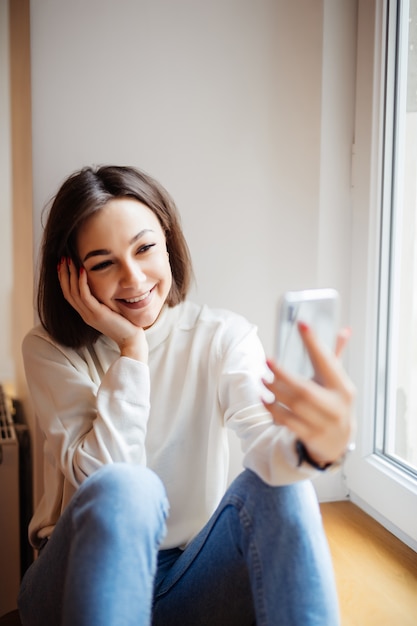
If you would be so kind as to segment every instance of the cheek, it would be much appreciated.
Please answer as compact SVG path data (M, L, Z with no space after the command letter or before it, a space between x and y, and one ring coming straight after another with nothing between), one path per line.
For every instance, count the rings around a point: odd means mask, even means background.
M107 298L108 294L108 290L105 282L90 273L87 277L88 286L91 292L94 297L101 302L105 302Z
M160 255L158 259L154 260L153 271L158 274L166 280L171 282L172 278L171 266L170 265L168 255L164 254L165 255Z

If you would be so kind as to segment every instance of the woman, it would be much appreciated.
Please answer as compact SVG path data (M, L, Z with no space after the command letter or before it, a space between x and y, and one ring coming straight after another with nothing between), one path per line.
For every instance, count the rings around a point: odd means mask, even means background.
M262 624L335 626L338 622L338 608L330 558L310 477L342 457L352 431L353 387L338 359L348 335L340 332L335 356L322 350L309 327L300 324L300 332L322 384L288 375L265 357L255 328L239 315L190 303L186 298L192 274L190 258L174 203L165 190L148 175L131 167L86 168L67 178L54 199L44 232L38 296L39 325L24 339L23 352L27 379L39 425L45 436L44 461L45 492L30 524L30 540L40 554L23 579L18 603L23 624L120 625L229 625ZM242 444L245 469L227 489L228 456L226 426L235 431ZM261 399L264 391L274 394L274 403Z

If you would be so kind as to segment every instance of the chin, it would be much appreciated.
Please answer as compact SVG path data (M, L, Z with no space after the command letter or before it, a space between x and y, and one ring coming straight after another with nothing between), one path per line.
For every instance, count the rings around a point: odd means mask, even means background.
M159 316L160 312L160 309L157 313L153 314L151 313L141 316L134 320L131 320L134 324L141 327L145 329L149 328L155 323Z

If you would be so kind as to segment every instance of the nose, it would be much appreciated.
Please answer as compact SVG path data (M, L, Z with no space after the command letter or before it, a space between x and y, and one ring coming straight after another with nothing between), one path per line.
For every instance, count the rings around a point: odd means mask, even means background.
M121 266L119 281L120 285L125 288L128 287L136 287L145 281L147 277L141 265L138 261L134 262L132 261L125 261Z

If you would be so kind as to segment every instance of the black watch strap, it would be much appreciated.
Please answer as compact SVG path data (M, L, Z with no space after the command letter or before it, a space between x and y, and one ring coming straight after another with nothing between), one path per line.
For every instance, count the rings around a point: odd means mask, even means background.
M316 469L320 471L324 471L334 464L333 462L330 462L322 464L317 463L314 459L312 459L307 450L305 446L301 440L296 440L296 451L298 460L297 465L299 467L305 462Z

